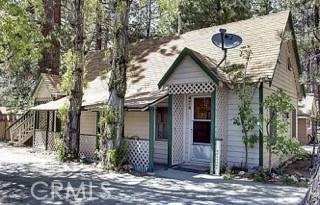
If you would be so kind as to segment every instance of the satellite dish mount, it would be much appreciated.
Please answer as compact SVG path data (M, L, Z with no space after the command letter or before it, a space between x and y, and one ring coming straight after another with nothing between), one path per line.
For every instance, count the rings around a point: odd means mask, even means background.
M217 68L226 60L227 54L227 50L230 49L234 48L238 46L242 43L242 38L239 36L235 34L226 33L226 29L219 29L220 33L214 34L211 39L214 45L220 48L224 51L224 56L223 58L216 67Z

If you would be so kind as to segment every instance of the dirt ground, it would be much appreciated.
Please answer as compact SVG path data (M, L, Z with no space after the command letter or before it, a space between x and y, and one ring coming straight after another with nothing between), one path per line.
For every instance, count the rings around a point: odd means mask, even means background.
M311 162L310 159L305 160L303 159L299 159L295 161L292 164L288 165L285 169L285 173L292 175L295 175L302 176L307 179L310 179L310 166Z

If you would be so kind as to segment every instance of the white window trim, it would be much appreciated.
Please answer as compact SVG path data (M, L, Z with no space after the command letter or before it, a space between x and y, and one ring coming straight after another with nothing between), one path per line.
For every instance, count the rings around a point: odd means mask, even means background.
M210 98L211 100L211 95L199 95L195 96L191 96L191 105L192 103L191 110L191 137L190 144L193 145L203 145L210 146L210 143L204 143L192 142L194 141L193 138L194 137L193 134L193 122L211 122L211 118L210 120L198 119L194 119L194 103L195 105L194 100L196 98Z

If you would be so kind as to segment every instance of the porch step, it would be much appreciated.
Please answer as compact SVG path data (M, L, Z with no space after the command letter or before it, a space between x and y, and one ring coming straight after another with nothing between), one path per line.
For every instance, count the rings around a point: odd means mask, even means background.
M209 166L190 164L180 164L182 165L178 165L171 168L173 169L183 171L191 172L195 173L204 174L209 173L210 168Z

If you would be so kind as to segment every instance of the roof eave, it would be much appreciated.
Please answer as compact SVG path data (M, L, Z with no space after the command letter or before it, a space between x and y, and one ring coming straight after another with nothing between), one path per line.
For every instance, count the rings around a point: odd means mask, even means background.
M185 47L173 63L165 74L159 82L158 85L159 90L162 86L164 86L175 70L185 57L188 56L207 74L216 84L219 84L219 80L213 73L210 68L207 68L191 51L186 47Z

